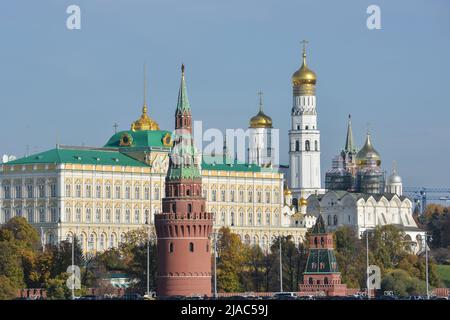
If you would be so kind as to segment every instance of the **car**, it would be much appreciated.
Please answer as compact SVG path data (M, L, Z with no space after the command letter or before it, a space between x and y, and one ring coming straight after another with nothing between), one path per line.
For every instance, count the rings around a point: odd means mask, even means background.
M97 296L93 295L83 295L85 296L81 296L76 300L97 300Z
M119 298L121 300L142 300L143 298L140 294L136 293L129 293L131 294L126 294Z
M273 298L279 300L295 300L298 298L297 293L293 292L278 292L273 294Z
M425 300L424 297L420 296L410 296L408 300Z

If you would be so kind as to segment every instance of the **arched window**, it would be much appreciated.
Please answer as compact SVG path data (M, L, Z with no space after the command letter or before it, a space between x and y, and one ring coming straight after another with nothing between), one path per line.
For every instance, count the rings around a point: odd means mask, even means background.
M234 226L235 224L235 213L233 212L231 212L231 226Z
M188 204L188 213L191 213L192 211L192 204Z
M327 218L327 224L330 225L332 224L332 219L331 215L328 215Z
M171 254L174 250L174 246L172 242L170 242L169 247L169 251Z
M309 284L313 285L311 284L313 284L313 279L311 276L309 279Z
M335 226L336 225L338 224L338 218L335 214L333 218L334 222L333 220Z
M310 151L310 142L311 141L307 140L305 142L305 149L306 151Z
M318 142L319 141L315 140L315 151L318 151Z
M191 241L189 244L189 250L190 252L194 252L194 245Z
M296 140L295 143L295 151L300 151L300 144L299 140Z

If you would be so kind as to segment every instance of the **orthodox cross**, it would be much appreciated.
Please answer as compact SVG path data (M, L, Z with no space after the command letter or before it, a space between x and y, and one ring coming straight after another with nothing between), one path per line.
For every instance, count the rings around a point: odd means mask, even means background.
M114 128L114 133L117 133L118 125L118 124L116 121L113 126Z
M260 89L260 91L257 92L259 93L257 93L259 97L259 110L262 111L262 105L263 107L262 99L263 93Z

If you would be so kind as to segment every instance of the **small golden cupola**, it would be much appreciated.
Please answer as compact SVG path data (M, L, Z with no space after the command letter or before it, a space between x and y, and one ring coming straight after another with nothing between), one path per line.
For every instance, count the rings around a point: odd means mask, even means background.
M294 87L296 87L304 85L311 86L315 86L317 80L317 76L316 75L313 71L308 68L306 61L306 46L307 42L305 39L303 42L303 60L302 65L292 76L292 82Z
M158 123L148 116L147 95L147 80L146 67L144 64L144 101L142 109L142 113L140 118L132 123L131 128L132 131L156 130L160 130Z
M262 96L262 92L258 92L259 96L260 96L259 101L259 112L249 120L249 127L252 128L272 128L272 121L271 117L270 117L263 112Z
M375 149L372 144L371 139L370 133L367 133L366 140L364 145L361 149L356 155L356 164L359 166L363 166L369 164L369 161L375 161L376 165L380 166L381 162L381 158L379 153Z

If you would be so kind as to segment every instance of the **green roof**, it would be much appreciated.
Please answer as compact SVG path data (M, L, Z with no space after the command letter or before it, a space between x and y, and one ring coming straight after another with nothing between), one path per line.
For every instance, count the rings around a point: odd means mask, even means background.
M62 163L81 164L104 165L126 166L147 167L149 166L122 153L117 150L111 149L75 147L60 147L33 155L15 160L7 163L8 165L29 164L58 164Z
M104 147L109 148L109 147L118 148L139 148L160 147L169 148L163 143L164 138L167 134L171 135L171 132L164 130L148 130L136 131L128 130L126 131L121 131L113 135L107 142ZM120 142L123 136L131 137L131 145L121 146Z
M307 274L312 273L312 274L335 273L339 272L337 263L335 255L333 250L327 249L310 249L305 272L303 273Z
M203 156L202 163L202 170L215 170L222 171L259 172L271 172L269 171L277 172L269 168L263 168L255 164L251 164L241 163L228 157L224 158L222 154L217 156Z
M176 110L182 112L190 112L191 109L190 106L188 98L184 74L184 65L182 65L182 77L178 95L177 106Z

